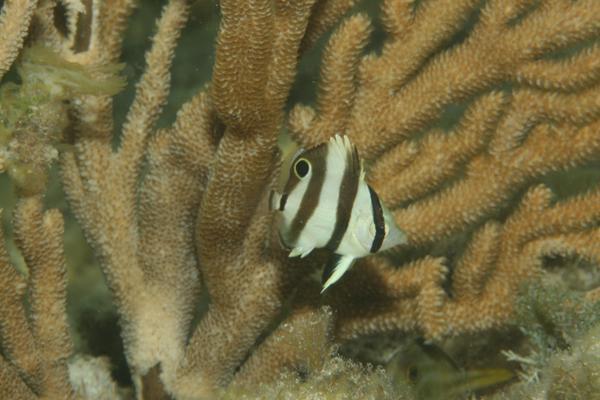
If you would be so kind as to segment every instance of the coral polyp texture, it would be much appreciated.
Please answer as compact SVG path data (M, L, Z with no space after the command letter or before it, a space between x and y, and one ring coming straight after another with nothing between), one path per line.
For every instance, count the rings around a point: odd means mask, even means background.
M396 394L383 370L363 367L336 354L337 345L354 339L386 334L418 335L435 342L521 326L514 310L524 284L548 275L547 258L576 259L597 269L600 264L600 188L597 184L600 155L600 4L597 0L564 1L556 0L382 0L378 11L365 12L352 0L223 0L218 3L220 16L211 78L181 106L171 124L157 124L169 97L176 48L186 28L203 22L189 15L200 5L184 0L165 0L145 56L144 67L122 125L114 120L114 95L124 88L122 50L132 13L145 3L131 0L14 0L3 2L0 29L0 168L15 185L17 196L12 228L25 268L19 268L6 240L0 241L0 398L31 399L127 397L111 380L107 359L77 355L66 319L66 279L62 213L43 204L55 163L69 205L104 274L118 317L125 358L137 399L197 399L289 396L324 398L410 398L409 391ZM280 245L267 199L281 168L278 140L285 134L305 148L324 143L335 134L346 134L357 147L367 171L367 180L394 216L409 242L378 256L364 258L322 296L313 275L326 259L321 251L300 260L290 259ZM303 58L320 51L320 70L314 105L295 104L293 84ZM593 181L567 193L553 193L556 174L592 171ZM598 288L588 286L578 302L597 303ZM545 369L557 373L583 355L558 355L566 364ZM597 334L597 327L575 341L578 350Z

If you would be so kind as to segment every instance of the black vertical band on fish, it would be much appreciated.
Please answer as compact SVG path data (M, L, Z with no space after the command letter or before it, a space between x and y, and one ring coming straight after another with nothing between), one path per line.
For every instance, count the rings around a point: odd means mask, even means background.
M294 216L290 225L289 233L287 239L289 243L295 243L297 240L306 224L314 212L319 203L320 194L325 180L325 174L312 174L307 188L302 198L297 212ZM323 151L308 160L312 163L312 170L325 171L326 167L327 151L327 146L322 146Z
M370 195L372 207L373 215L373 219L375 227L375 233L372 245L371 244L370 252L373 253L377 252L381 248L385 235L385 225L382 206L379 198L375 191L368 185L367 185Z
M325 247L334 251L338 248L348 227L354 203L358 190L360 175L358 168L360 168L360 162L357 151L354 148L354 151L349 152L347 156L347 160L339 190L336 213L336 220L332 234Z

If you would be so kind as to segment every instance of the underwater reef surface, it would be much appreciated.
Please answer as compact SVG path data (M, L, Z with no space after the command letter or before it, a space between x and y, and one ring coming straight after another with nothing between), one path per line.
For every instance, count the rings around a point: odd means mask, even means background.
M351 0L250 1L0 0L0 205L2 221L0 256L0 398L171 399L600 399L600 5L597 1ZM320 248L304 259L288 258L276 235L276 216L267 209L267 196L281 175L282 154L324 143L335 134L345 134L355 144L367 172L366 178L408 237L408 244L361 260L338 282L321 295L319 278L330 253Z

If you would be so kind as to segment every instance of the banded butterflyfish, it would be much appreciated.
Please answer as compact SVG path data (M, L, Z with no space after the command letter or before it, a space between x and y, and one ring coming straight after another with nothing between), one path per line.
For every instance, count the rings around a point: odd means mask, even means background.
M290 159L289 170L284 166L283 171L289 173L283 177L282 190L271 192L270 207L281 214L278 229L282 244L290 250L289 257L305 257L316 248L327 248L333 253L324 269L322 277L322 292L342 277L356 259L387 249L406 242L406 235L397 226L390 212L382 203L378 195L365 181L365 172L357 150L347 136L336 135L327 142L307 150L300 150Z

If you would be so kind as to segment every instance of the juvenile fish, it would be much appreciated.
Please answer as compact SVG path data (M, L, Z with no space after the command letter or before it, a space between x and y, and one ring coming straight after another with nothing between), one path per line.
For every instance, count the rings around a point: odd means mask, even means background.
M416 399L421 400L446 400L463 399L465 394L470 393L506 382L514 378L514 372L504 368L486 368L465 370L461 368L439 347L433 344L427 344L422 340L417 340L404 346L395 353L388 361L385 368L392 379L392 383L398 392L403 392L407 385Z
M328 248L333 255L322 273L322 292L342 277L356 259L387 249L406 242L406 235L397 226L390 212L381 202L377 194L365 181L365 172L356 148L346 136L335 135L328 142L307 150L300 150L294 156L282 192L272 191L270 198L270 207L281 214L279 229L280 238L284 246L290 249L289 257L306 257L314 248Z

